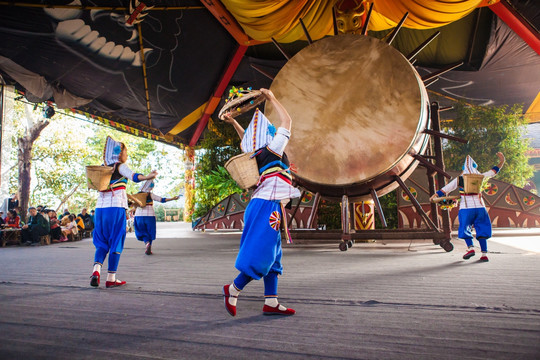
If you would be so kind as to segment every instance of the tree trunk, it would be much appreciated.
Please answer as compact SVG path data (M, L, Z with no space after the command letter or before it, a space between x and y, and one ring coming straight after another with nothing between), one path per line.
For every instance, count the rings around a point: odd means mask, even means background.
M34 141L39 137L41 131L50 123L46 121L38 121L29 128L24 136L18 139L18 174L19 172L18 180L19 188L18 192L19 204L21 210L19 215L22 221L26 222L27 212L29 204L30 193L32 149Z

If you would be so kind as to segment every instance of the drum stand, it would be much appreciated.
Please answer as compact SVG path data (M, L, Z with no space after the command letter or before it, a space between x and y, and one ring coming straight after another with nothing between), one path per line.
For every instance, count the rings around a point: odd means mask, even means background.
M351 229L351 216L353 212L352 206L347 195L342 195L342 231L323 231L319 230L303 231L293 231L293 238L305 240L327 239L340 237L339 250L344 251L353 246L355 240L379 240L432 239L434 244L440 245L447 252L452 251L450 218L448 210L442 210L439 219L439 210L436 204L431 204L431 217L424 211L419 203L399 176L395 176L395 181L407 195L427 228L417 229L381 229L356 231ZM436 193L435 174L440 188L446 184L445 178L451 178L445 171L444 161L441 138L467 143L465 140L440 132L440 125L439 112L451 109L451 107L439 108L438 102L434 102L430 105L432 129L427 129L423 132L432 136L431 141L432 155L425 155L411 154L420 164L427 169L427 173L430 196ZM371 195L383 226L387 227L386 221L377 193L376 189L371 189ZM317 193L308 225L313 230L321 194Z

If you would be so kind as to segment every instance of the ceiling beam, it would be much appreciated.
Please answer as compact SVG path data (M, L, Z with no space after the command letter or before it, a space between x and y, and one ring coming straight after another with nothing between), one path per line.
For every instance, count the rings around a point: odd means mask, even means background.
M527 22L513 7L504 0L502 0L488 7L503 21L519 36L537 53L540 55L540 34L531 26Z
M236 51L228 65L227 69L221 79L210 99L199 122L194 134L188 146L195 146L207 125L211 115L213 114L219 104L221 98L231 79L239 65L248 47L247 46L239 45L236 50Z

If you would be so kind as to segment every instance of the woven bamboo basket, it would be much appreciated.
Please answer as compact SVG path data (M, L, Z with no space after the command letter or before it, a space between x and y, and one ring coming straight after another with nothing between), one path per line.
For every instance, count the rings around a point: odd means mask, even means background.
M464 189L465 193L470 194L479 194L481 191L482 184L483 182L484 176L480 174L465 174L463 175L464 181Z
M228 160L225 166L226 169L232 177L242 189L248 189L256 186L259 180L259 172L255 156L252 159L253 152L249 152L251 153L246 153L235 156Z
M134 203L135 207L145 207L146 205L147 196L148 194L144 192L140 192L142 193L132 194L128 194L128 199L132 201Z
M108 189L113 172L114 168L107 166L86 166L86 170L87 182L88 189L103 191Z

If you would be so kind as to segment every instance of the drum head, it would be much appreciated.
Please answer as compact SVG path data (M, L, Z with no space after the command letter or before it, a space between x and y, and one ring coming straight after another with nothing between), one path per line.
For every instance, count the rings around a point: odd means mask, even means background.
M422 82L414 68L402 54L384 42L367 36L351 35L339 35L320 40L300 51L282 68L270 88L292 117L292 133L286 152L296 168L295 177L317 184L344 185L366 181L391 170L417 143L417 136L426 127L428 119L428 98ZM279 117L271 104L267 101L265 115L279 127Z

